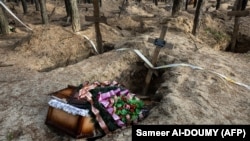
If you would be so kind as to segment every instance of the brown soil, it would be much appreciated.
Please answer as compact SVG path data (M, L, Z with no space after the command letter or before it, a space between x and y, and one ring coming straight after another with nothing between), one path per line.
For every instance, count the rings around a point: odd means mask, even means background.
M139 124L250 124L250 89L223 79L210 71L216 72L226 76L249 87L250 81L250 62L249 41L250 33L249 28L250 16L241 18L240 38L238 40L239 50L235 53L225 51L229 44L232 31L233 19L229 19L226 14L228 5L232 5L232 1L223 3L221 9L216 11L211 6L203 17L202 24L197 37L191 35L194 10L190 4L189 11L184 11L176 18L171 17L171 11L166 10L167 4L160 2L158 8L150 1L144 1L140 4L131 1L119 18L118 11L122 1L105 0L100 10L108 19L108 24L100 24L105 50L104 54L96 54L89 41L85 39L84 35L95 43L95 32L93 23L84 21L84 15L92 15L93 10L80 7L81 14L82 30L76 34L72 32L70 24L66 22L64 3L60 1L47 0L47 9L50 14L50 22L48 26L42 25L39 11L35 11L34 5L29 5L28 14L22 15L22 7L12 3L7 4L17 16L34 31L29 31L16 21L15 31L6 36L0 34L0 104L0 140L74 140L65 134L60 134L51 129L44 124L48 107L49 93L57 91L71 85L78 85L86 81L98 81L115 80L121 83L140 97L145 86L145 78L148 70L143 61L132 49L138 49L147 58L151 58L155 47L152 43L147 42L148 38L159 38L162 25L169 25L165 40L174 45L173 49L162 48L156 66L161 66L176 63L186 63L204 68L204 70L198 70L183 66L157 70L159 76L153 75L148 93L150 97L149 103L145 101L151 108L149 116ZM131 140L131 127L112 133L98 140ZM126 48L131 50L117 51L122 48ZM143 17L144 21L140 22L139 17ZM9 21L14 19L9 15ZM51 14L54 8L55 12Z

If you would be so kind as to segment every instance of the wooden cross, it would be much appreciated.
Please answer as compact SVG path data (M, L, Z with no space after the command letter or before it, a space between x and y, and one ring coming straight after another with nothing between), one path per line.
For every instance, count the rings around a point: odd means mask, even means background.
M235 1L237 2L237 3L235 11L231 11L226 14L229 16L235 16L234 27L232 37L231 41L232 40L231 44L230 49L232 52L235 52L235 48L238 34L239 28L239 18L241 17L248 16L250 13L249 11L243 10L243 11L241 10L242 4L242 0Z
M93 0L94 14L94 16L85 16L85 20L88 21L93 21L95 24L96 40L97 46L97 50L99 54L103 53L102 39L102 35L101 35L99 23L101 22L103 23L107 23L107 21L106 17L102 16L100 18L99 6L98 1L100 0Z
M173 45L169 43L167 43L164 39L168 28L167 26L163 26L161 32L160 37L155 39L151 38L148 38L148 42L153 43L156 47L154 51L153 57L152 59L152 63L155 67L158 59L158 56L160 52L161 48L166 47L170 49L174 48L173 47ZM154 73L158 74L152 69L150 67L146 76L145 83L146 83L143 91L143 95L146 95L148 91L148 89L152 76L153 72Z

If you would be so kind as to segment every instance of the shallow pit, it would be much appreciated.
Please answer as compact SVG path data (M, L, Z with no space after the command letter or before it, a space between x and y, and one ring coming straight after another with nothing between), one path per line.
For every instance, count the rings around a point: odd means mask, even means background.
M231 44L229 44L229 45L226 49L226 51L230 52L239 53L246 53L250 51L250 37L244 35L240 35L237 40L236 43L235 49L233 52L231 49Z

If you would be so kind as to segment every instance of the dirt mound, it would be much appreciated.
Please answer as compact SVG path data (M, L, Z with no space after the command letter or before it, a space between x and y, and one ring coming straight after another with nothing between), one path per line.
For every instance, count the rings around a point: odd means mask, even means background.
M43 26L36 26L36 27L28 40L15 49L15 53L20 55L24 58L21 63L29 68L34 69L40 71L46 71L50 70L54 68L66 66L80 61L90 56L91 54L91 49L86 47L85 44L86 40L73 33L62 27L58 26L51 25L47 27Z

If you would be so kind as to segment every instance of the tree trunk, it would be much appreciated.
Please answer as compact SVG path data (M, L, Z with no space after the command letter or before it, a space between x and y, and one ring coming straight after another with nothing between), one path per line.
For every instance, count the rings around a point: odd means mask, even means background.
M0 5L0 33L6 35L10 33L9 27L8 24L8 20L6 16L4 8Z
M99 21L95 21L95 29L96 35L97 49L100 54L104 53L103 52L102 39L101 31L100 33ZM93 0L94 12L94 17L100 17L99 7L98 2L100 0Z
M102 7L102 0L99 0L99 6Z
M36 11L40 11L40 6L38 0L34 0Z
M217 0L216 6L216 10L218 10L220 8L221 0Z
M73 32L77 32L81 30L80 18L79 13L78 7L77 4L77 0L70 0L71 10L72 10L71 12L72 16L71 14L72 22L72 26Z
M197 4L197 0L194 0L193 7L194 8L195 8Z
M65 2L65 6L66 10L67 18L71 17L72 14L71 13L72 9L71 11L71 8L69 0L64 0Z
M153 1L156 7L157 5L158 7L158 0L153 0Z
M175 0L173 1L172 14L173 17L179 16L178 15L180 12L182 8L183 4L183 0Z
M23 13L26 14L27 14L27 9L28 11L27 4L26 0L21 0L23 9Z
M202 14L203 10L202 11L205 2L202 0L198 0L197 7L196 8L194 20L193 25L192 34L196 36L196 34L199 28L200 24L200 19L202 18Z
M41 11L40 11L42 19L42 23L47 25L48 24L49 24L48 16L46 6L45 0L39 0Z
M186 0L185 6L185 10L188 10L189 0Z

